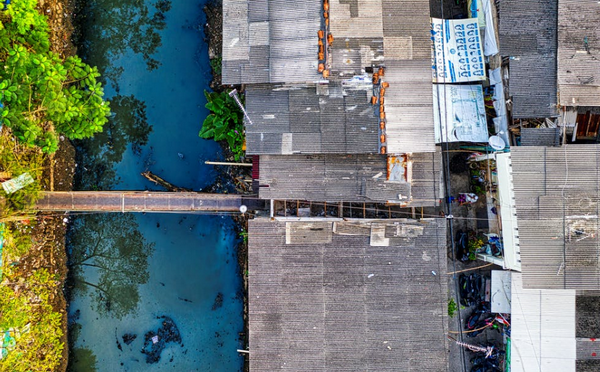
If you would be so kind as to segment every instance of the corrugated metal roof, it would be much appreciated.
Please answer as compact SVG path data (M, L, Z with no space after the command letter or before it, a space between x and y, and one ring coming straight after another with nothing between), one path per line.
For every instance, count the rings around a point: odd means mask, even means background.
M433 98L431 78L431 60L415 60L413 61L391 61L386 63L385 80L391 85L386 89L385 100L385 110L387 121L386 128L388 153L423 152L436 152L433 113Z
M223 0L223 38L222 79L224 84L241 84L277 82L305 82L316 81L320 78L317 69L317 32L321 25L320 12L322 3L318 0L300 0L291 2L283 0Z
M324 94L317 94L316 86L294 87L285 87L270 85L251 85L246 88L246 109L254 124L246 126L248 154L297 154L342 153L354 154L359 153L378 153L378 119L375 115L375 109L369 102L371 92L365 89L343 88L341 84L332 82Z
M560 94L560 104L564 106L600 106L600 30L597 26L600 21L600 13L597 0L559 0L558 10L558 85Z
M335 74L360 74L364 68L373 65L386 64L390 61L399 60L426 60L430 64L431 53L429 0L396 0L392 1L372 0L356 0L349 2L335 0L330 2L330 30L335 39L332 50L331 70Z
M517 147L511 149L514 187L519 227L519 237L524 287L529 288L537 288L600 289L600 242L599 238L600 192L600 145L568 145L561 148L537 147Z
M524 274L512 272L511 300L511 371L516 372L576 372L576 350L575 327L576 316L575 307L576 295L575 290L551 290L523 289Z
M443 197L441 157L440 152L412 154L412 178L410 183L386 181L387 163L385 155L289 155L285 156L261 155L260 160L261 164L259 196L263 199L284 199L329 202L390 202L405 203L409 206L436 206Z
M303 83L319 81L317 47L317 32L321 27L322 2L318 0L302 0L290 2L283 0L224 0L222 78L224 84L277 83ZM386 1L378 0L355 0L348 2L334 0L330 2L330 31L334 38L330 59L332 76L361 74L365 67L381 64L386 60L430 60L430 34L429 0L417 0Z
M509 93L513 98L513 118L529 118L552 117L557 116L556 60L557 50L557 0L501 0L499 10L499 32L501 55L515 57L509 61L510 75Z
M410 221L375 221L362 223L365 229L355 227L356 222L329 222L327 226L310 226L305 222L271 221L265 218L249 220L248 274L250 371L294 371L448 371L447 328L446 225L444 220ZM330 243L311 244L310 235L298 226L321 229L316 231L323 236L323 229L332 232ZM370 245L375 228L382 228L383 239L389 239L389 246Z
M521 128L521 146L560 146L561 142L560 133L560 128Z

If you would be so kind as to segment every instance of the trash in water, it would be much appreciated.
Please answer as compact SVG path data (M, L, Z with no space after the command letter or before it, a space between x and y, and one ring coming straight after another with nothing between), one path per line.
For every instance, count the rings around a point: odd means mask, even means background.
M174 321L170 317L162 316L158 318L162 320L162 326L156 331L150 331L145 334L144 341L144 345L141 352L146 355L146 363L151 364L156 363L160 360L162 351L165 349L168 343L177 343L181 344L182 341L180 333Z

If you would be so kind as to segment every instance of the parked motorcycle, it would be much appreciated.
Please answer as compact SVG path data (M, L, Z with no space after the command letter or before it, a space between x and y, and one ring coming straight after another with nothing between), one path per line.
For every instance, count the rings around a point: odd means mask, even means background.
M459 277L459 285L460 303L464 306L468 307L479 303L484 300L484 280L486 279L479 274L475 273L469 274L461 274Z

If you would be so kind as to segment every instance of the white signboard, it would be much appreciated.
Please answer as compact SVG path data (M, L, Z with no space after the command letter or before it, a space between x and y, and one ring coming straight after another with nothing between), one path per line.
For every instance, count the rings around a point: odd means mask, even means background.
M447 142L457 142L462 141L467 142L488 143L488 136L487 124L482 87L479 85L459 85L433 84L434 120L436 143Z
M478 22L476 18L471 19L445 20L432 18L432 35L433 45L432 56L433 82L442 83L448 83L478 81L485 80L485 64Z

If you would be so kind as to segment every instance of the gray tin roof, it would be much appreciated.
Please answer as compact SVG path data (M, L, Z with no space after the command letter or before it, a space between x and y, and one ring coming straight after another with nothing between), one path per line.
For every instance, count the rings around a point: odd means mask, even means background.
M255 372L292 371L448 371L447 265L445 221L440 219L423 221L395 220L361 222L353 221L315 221L285 222L261 218L249 220L248 275L250 370Z
M558 84L560 95L560 104L564 106L600 106L600 29L598 25L600 21L600 12L597 0L559 0L558 33Z
M537 118L557 116L556 60L557 52L557 0L501 0L499 10L499 32L501 55L515 57L509 61L510 70L509 91L513 101L513 118Z
M342 87L341 81L323 86L301 86L287 87L271 85L251 85L246 88L246 108L253 124L246 123L247 154L270 154L369 153L378 153L378 119L375 115L375 108L369 102L371 94L370 89L357 89L353 87Z
M385 106L387 119L386 136L386 153L435 152L431 73L431 55L429 0L413 0L405 4L375 0L331 1L330 6L330 31L334 38L327 61L332 66L329 80L322 79L317 73L317 33L321 26L321 1L286 2L261 0L258 4L247 0L224 0L223 83L249 84L246 93L246 107L254 125L247 127L247 154L268 154L379 153L380 135L377 107L369 106L369 100L377 88L371 84L371 77L365 73L367 67L386 65L386 76L382 79L390 84ZM356 76L366 76L366 82L348 84L347 81Z
M433 99L431 67L431 60L407 60L405 61L390 61L386 63L385 81L389 82L390 86L386 91L385 100L385 109L387 121L386 128L388 153L423 152L431 152L436 151L435 141Z
M511 148L511 153L515 199L519 228L519 236L524 288L548 289L553 288L600 290L600 264L598 260L600 256L599 225L600 203L600 145L567 145L559 148L541 147L521 147Z
M431 56L429 0L416 0L400 3L391 1L375 0L353 0L348 2L332 1L330 5L331 32L335 38L333 45L331 65L333 74L341 74L345 76L353 74L361 74L365 66L377 65L394 60L426 60L430 63ZM431 79L430 65L428 70Z
M416 153L411 155L412 165L412 179L410 183L387 181L387 157L380 155L294 155L281 156L265 155L260 157L260 184L259 195L261 199L300 200L327 202L384 202L388 201L413 206L437 206L444 193L442 185L442 168L440 151L435 153Z
M277 0L223 0L223 35L222 78L223 84L240 84L276 82L303 82L316 81L320 78L317 69L317 35L321 22L320 16L321 2L317 0L299 0L295 1Z
M521 146L560 146L561 142L560 133L560 128L521 128Z

